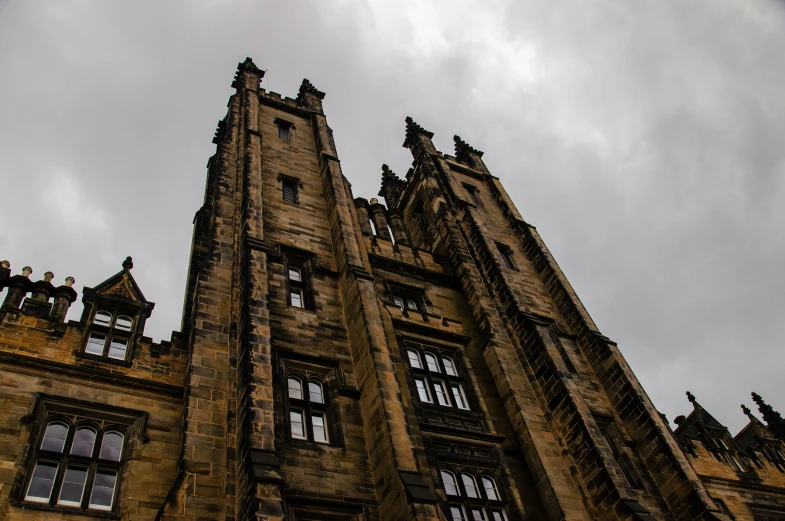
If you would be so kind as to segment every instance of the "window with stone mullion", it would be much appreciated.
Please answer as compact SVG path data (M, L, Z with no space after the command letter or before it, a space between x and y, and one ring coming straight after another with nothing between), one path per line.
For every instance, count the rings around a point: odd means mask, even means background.
M421 402L466 411L470 410L463 377L457 365L454 355L443 354L438 350L412 345L407 345L407 358L415 383L415 390ZM416 353L417 357L412 357L411 352ZM446 359L449 365L445 364Z
M75 417L55 415L47 417L42 426L42 431L37 440L21 498L26 504L85 511L109 512L113 510L122 467L125 438L123 427L102 421Z
M307 377L296 375L290 375L287 379L287 389L289 422L289 429L292 438L307 441L326 444L332 443L332 436L330 431L329 406L325 388L323 384L312 379L308 381ZM292 380L299 383L299 399L293 389ZM300 433L297 425L298 419L301 426L302 432Z
M440 476L447 500L446 512L452 521L509 521L505 506L496 478L485 471L480 472L476 469L467 470L459 469L445 469L440 471Z

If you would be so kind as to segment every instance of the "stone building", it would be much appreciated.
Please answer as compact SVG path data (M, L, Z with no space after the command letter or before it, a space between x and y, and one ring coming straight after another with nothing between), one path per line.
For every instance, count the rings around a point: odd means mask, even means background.
M567 520L785 520L785 423L758 397L765 424L746 410L751 422L735 438L691 397L695 411L672 430L650 401L613 341L600 333L534 227L522 219L499 180L487 171L480 152L456 136L454 156L435 150L431 133L407 117L404 144L414 161L403 179L383 165L380 195L386 203L354 197L343 171L322 106L324 95L305 79L295 100L259 88L263 73L249 58L239 65L226 117L217 125L215 155L209 159L204 204L196 213L181 329L159 344L143 334L153 308L134 279L130 257L117 274L81 294L84 310L79 321L65 321L67 310L78 297L71 278L56 288L51 272L35 283L30 267L13 276L7 261L0 267L0 289L5 291L0 323L0 520L295 520L299 521L476 520L482 521Z

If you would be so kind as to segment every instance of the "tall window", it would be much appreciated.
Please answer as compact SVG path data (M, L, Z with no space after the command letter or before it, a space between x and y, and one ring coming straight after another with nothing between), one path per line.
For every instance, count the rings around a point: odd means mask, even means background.
M315 301L312 283L312 259L304 255L291 252L285 252L284 257L284 265L286 276L287 303L291 307L311 310L315 309Z
M125 426L99 420L69 416L52 415L47 419L31 459L31 465L21 499L27 503L79 510L111 512L115 504L117 487L123 462L125 443Z
M470 407L464 387L464 379L458 369L453 357L442 353L433 348L416 345L406 345L406 358L412 371L414 383L420 402L469 411Z
M330 435L329 406L323 382L313 375L294 373L287 376L287 392L290 436L294 439L304 440L327 444L331 442Z
M497 243L496 245L501 255L505 265L509 269L514 270L518 269L514 261L512 249L508 246L501 244Z
M618 463L629 485L635 489L644 489L643 484L629 456L625 450L622 438L621 433L612 418L602 417L597 416L596 420L610 448L614 458Z
M128 360L131 336L134 324L134 318L120 312L114 312L103 309L96 311L84 349L84 353L113 360L123 361Z
M495 479L492 475L473 469L469 470L463 469L457 471L443 469L440 473L443 488L448 501L447 510L452 521L508 521L505 505Z
M296 179L286 178L282 178L281 182L282 184L282 190L283 200L288 203L293 204L299 204L299 195L298 191L299 183Z

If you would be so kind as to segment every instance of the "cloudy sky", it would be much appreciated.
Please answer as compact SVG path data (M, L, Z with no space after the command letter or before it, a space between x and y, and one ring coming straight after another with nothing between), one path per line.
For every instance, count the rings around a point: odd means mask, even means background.
M453 133L484 151L489 169L501 178L525 219L536 225L602 331L618 343L656 405L671 418L692 410L683 393L688 390L734 432L746 422L738 406L755 389L784 413L785 328L785 110L785 4L780 0L577 0L313 1L287 2L197 0L142 2L0 0L0 258L11 260L14 271L31 264L35 279L50 269L58 282L73 274L78 288L95 285L119 270L126 254L135 257L134 275L156 308L146 333L164 340L179 326L193 214L200 206L216 122L223 117L236 64L248 55L268 73L262 86L293 98L304 76L327 94L325 105L345 172L358 196L376 196L383 161L403 175L412 158L401 146L407 114L434 133L437 146L451 154ZM82 305L73 305L68 318L77 319Z

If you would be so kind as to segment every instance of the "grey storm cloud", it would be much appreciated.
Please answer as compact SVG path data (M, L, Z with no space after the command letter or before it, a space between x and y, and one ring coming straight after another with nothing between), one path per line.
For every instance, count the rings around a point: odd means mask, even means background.
M156 308L145 333L161 340L179 327L193 214L200 206L214 125L223 117L236 64L249 55L267 72L263 87L293 97L304 76L326 93L326 113L335 135L343 167L356 196L376 196L383 161L403 175L412 159L401 146L407 114L434 133L437 146L451 153L453 133L481 149L492 172L500 177L524 217L537 227L600 328L618 344L658 408L672 418L691 409L683 394L689 388L706 408L734 431L746 421L737 406L754 390L783 411L785 264L785 73L785 3L777 0L506 1L222 1L116 2L5 0L0 2L0 254L16 270L30 264L38 276L51 269L59 280L73 274L79 287L95 285L119 270L123 257L133 255L135 277ZM78 318L81 306L73 305L69 318Z

